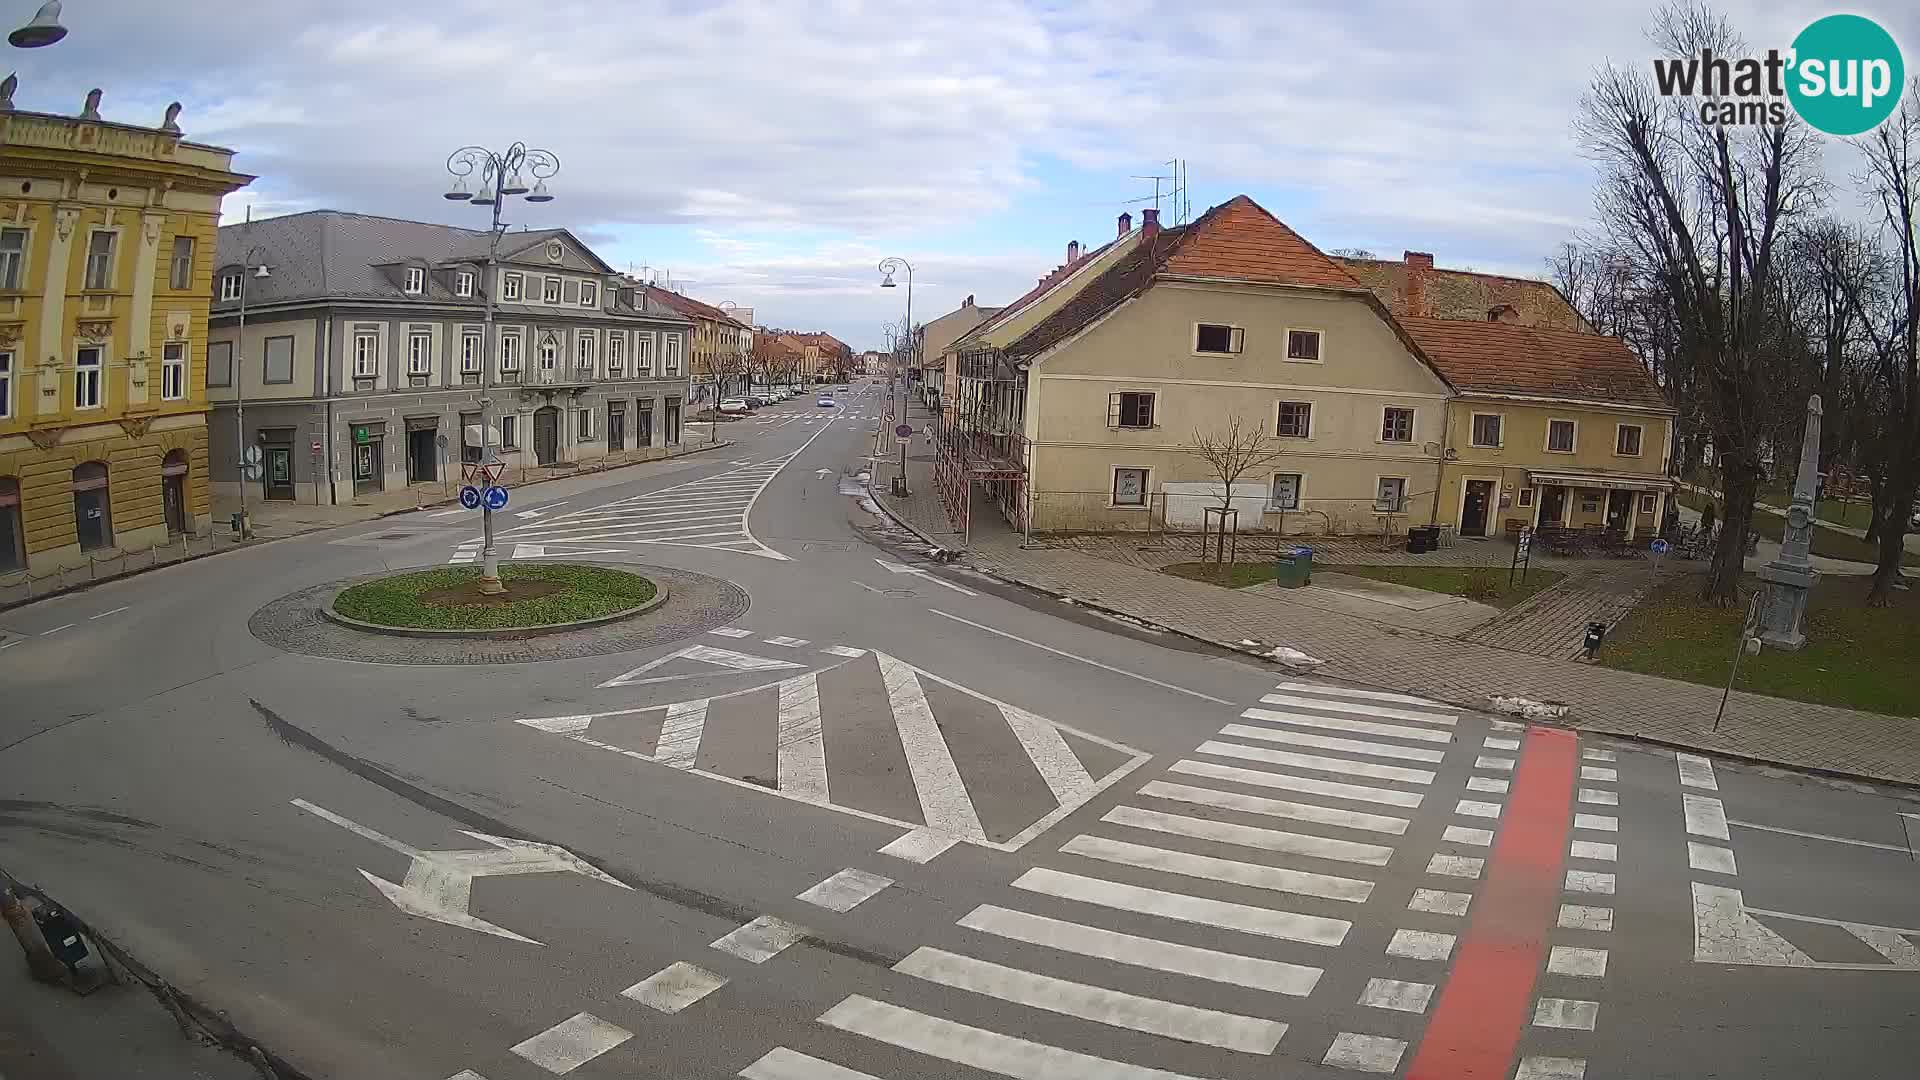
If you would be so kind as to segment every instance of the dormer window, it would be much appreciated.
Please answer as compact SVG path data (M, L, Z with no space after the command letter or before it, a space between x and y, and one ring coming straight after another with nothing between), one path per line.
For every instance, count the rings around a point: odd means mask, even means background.
M424 292L425 286L425 270L420 267L407 267L405 273L405 280L404 291L411 295L418 295Z
M455 278L455 293L457 297L466 298L472 297L473 293L475 277L471 271L458 271Z
M580 283L580 306L587 307L596 307L598 302L598 288L597 283L588 281Z
M224 302L236 301L240 298L242 287L242 275L238 272L223 274L220 280L220 299Z

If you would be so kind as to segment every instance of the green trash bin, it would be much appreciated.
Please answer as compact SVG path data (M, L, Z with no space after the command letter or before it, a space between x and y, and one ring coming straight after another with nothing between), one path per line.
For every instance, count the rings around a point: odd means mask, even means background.
M1308 547L1296 547L1289 550L1280 552L1276 557L1275 572L1275 583L1281 587L1294 588L1310 584L1312 559L1312 549Z

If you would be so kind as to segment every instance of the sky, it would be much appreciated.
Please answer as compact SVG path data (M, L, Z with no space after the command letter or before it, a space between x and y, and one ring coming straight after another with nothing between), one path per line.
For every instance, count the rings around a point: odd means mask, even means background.
M1114 236L1117 214L1153 205L1153 176L1184 160L1194 214L1244 192L1321 247L1433 252L1439 265L1541 277L1551 251L1592 219L1592 168L1570 135L1579 96L1602 64L1648 65L1651 2L1604 0L1544 7L1522 0L1275 0L869 2L865 0L442 0L416 6L373 0L65 0L66 40L46 50L12 51L18 109L77 114L88 88L102 88L104 118L153 126L176 99L186 137L236 149L236 168L259 178L226 201L223 222L326 207L484 228L484 210L445 200L447 155L465 144L541 146L562 159L550 204L511 206L514 225L570 228L617 269L662 276L695 298L753 308L760 323L830 331L859 349L882 346L882 325L904 315L906 289L879 289L878 260L895 255L912 263L914 320L925 321L962 303L1006 304L1063 260L1069 240L1095 246ZM1748 0L1716 5L1756 47L1785 44L1826 5ZM1920 8L1875 0L1846 9L1875 18L1901 41L1911 71L1920 67ZM1858 206L1852 150L1833 140L1826 151L1838 209ZM31 16L36 0L8 0L12 24Z

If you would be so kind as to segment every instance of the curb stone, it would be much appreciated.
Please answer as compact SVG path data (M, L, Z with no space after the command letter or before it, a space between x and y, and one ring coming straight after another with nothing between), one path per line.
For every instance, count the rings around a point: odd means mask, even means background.
M349 586L344 586L326 599L319 610L322 617L334 623L363 632L391 636L438 639L515 640L590 628L643 615L661 606L668 598L668 589L662 582L646 579L656 588L655 596L642 604L606 615L582 620L526 627L455 629L392 626L372 623L348 617L334 610L333 603L339 593ZM553 563L546 565L577 565Z

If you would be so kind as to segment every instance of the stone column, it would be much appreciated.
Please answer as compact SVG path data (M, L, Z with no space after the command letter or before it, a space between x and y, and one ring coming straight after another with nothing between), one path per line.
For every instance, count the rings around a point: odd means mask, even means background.
M1806 643L1803 627L1808 596L1819 575L1809 565L1814 502L1818 478L1818 452L1823 411L1819 395L1813 395L1808 402L1802 449L1792 503L1787 515L1780 554L1757 573L1764 584L1758 636L1765 645L1796 651Z

